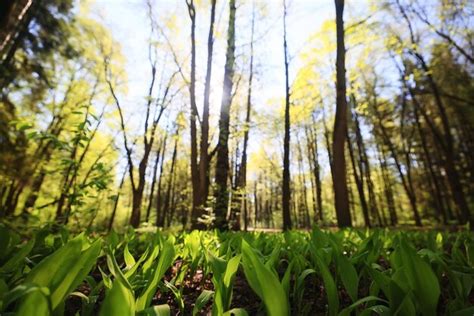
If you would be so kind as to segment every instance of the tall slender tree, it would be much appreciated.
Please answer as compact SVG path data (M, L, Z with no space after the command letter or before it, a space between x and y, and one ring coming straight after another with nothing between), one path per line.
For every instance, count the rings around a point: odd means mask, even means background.
M345 145L347 125L347 111L345 55L344 28L343 16L344 8L344 0L335 0L336 14L337 44L336 71L336 114L333 133L333 154L332 171L335 201L336 214L339 227L348 227L352 226L351 214L350 214L347 182L345 154Z
M229 151L228 147L230 116L230 110L232 94L234 70L235 54L235 23L236 9L235 0L229 0L229 17L227 37L227 42L226 59L224 75L224 82L219 123L219 138L217 148L217 153L215 179L216 188L215 191L215 212L216 220L215 224L216 228L227 229L227 212L229 196L228 191L229 161Z
M199 170L199 197L200 199L199 206L205 205L209 191L209 167L210 163L209 148L209 116L210 94L210 89L212 70L213 51L214 39L214 28L216 5L216 0L211 0L211 13L210 22L207 45L208 52L207 59L207 66L204 91L204 99L201 129L200 151Z
M283 216L283 229L288 230L292 228L290 205L291 200L290 181L290 130L290 98L289 75L289 64L287 38L287 5L286 0L283 0L283 40L284 58L285 80L285 103L284 126L284 145L283 168L282 204Z
M193 0L186 0L186 2L191 23L191 33L190 37L191 43L191 74L189 86L190 104L190 135L191 147L190 164L191 172L192 194L192 205L191 224L192 228L204 228L199 219L203 213L203 209L200 207L199 186L198 151L197 144L197 129L196 122L198 114L196 104L196 24L196 8Z

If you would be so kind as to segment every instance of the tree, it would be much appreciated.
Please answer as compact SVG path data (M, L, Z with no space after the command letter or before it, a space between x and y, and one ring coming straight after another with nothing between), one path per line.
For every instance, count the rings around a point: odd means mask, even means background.
M248 215L247 194L246 190L247 180L247 153L249 138L249 132L251 119L252 103L252 88L254 73L254 44L255 22L255 6L254 4L252 12L251 30L250 47L249 77L247 90L246 111L244 130L244 135L242 152L240 166L238 170L236 190L241 198L241 210L243 210L244 230L247 230L248 226Z
M227 37L227 42L226 59L224 77L224 83L219 122L219 138L217 148L216 168L215 177L215 213L216 218L215 227L223 229L227 228L227 224L228 192L229 156L228 144L229 136L230 112L234 72L235 52L235 21L236 9L235 0L229 0L229 17Z
M191 75L189 86L190 104L190 128L191 150L190 161L192 190L192 208L191 223L193 229L202 228L204 227L199 221L199 219L203 213L203 210L200 201L199 177L198 162L197 133L197 129L196 122L198 114L196 104L196 38L195 34L196 26L196 9L193 0L186 0L189 15L191 22L191 71L190 69Z
M161 95L155 96L154 90L157 79L156 73L157 69L157 50L152 41L156 31L157 27L153 14L151 2L148 2L148 14L150 21L150 42L148 43L149 51L148 59L150 64L150 81L146 98L145 109L145 117L142 136L143 144L143 153L138 164L138 183L135 179L135 173L136 163L134 162L133 151L127 132L123 107L115 90L115 85L112 79L110 52L104 52L104 65L105 79L118 111L120 120L120 128L122 133L124 146L126 153L129 171L129 176L132 189L132 210L129 223L133 227L138 227L141 220L141 211L146 181L146 173L151 152L154 146L159 122L166 108L172 101L175 95L172 90L175 77L179 71L175 71L167 74L162 72L163 77L161 80L166 80L165 88L160 91Z
M289 75L289 62L288 58L287 35L286 21L287 13L287 9L286 0L283 0L283 40L284 58L285 80L285 115L284 122L285 120L284 133L284 146L283 169L282 203L283 213L283 229L288 230L292 228L290 209L291 194L290 187L290 160L289 162L290 154L290 98Z
M335 0L336 12L337 44L336 71L336 92L337 96L336 103L336 115L334 123L333 139L332 168L333 183L334 189L336 214L339 227L348 227L352 226L351 216L349 208L349 202L346 178L345 145L347 125L347 108L346 89L345 64L344 24L343 23L344 0Z
M207 66L204 91L204 97L203 112L201 126L200 156L199 165L199 197L200 199L198 207L202 207L206 203L209 191L209 168L210 164L209 147L209 115L210 95L212 68L214 37L214 28L216 4L216 0L211 0L211 14L207 45L208 52L207 57Z

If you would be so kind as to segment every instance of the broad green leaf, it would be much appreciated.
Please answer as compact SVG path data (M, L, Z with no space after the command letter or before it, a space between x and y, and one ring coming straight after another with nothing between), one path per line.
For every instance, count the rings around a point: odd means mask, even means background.
M296 305L297 310L300 310L305 288L304 285L305 279L310 275L317 272L313 269L306 269L297 277L293 291L293 296L296 301Z
M213 296L214 295L214 291L207 290L203 290L197 299L193 308L192 315L194 316L198 314L201 310L208 302Z
M124 249L124 260L126 264L126 269L129 270L136 264L136 262L134 258L129 251L128 245L127 243Z
M336 315L339 308L339 304L338 293L336 285L332 276L328 268L319 255L319 251L317 251L314 256L320 272L322 276L327 296L329 309L329 315L331 316Z
M380 298L373 296L367 296L367 297L360 299L344 309L337 315L340 316L350 316L351 312L356 308L362 304L364 304L368 302L377 301L385 302L388 303L388 302Z
M160 305L156 305L145 309L137 313L138 316L170 316L171 310L170 312L170 308L168 304L164 304Z
M10 272L13 270L18 269L18 265L24 261L26 257L31 251L32 250L35 243L35 239L33 238L30 240L24 245L1 267L0 268L0 273L5 273Z
M136 308L135 305L134 295L131 289L124 285L120 279L115 279L112 288L107 292L104 300L101 306L100 312L100 316L113 316L117 315L126 316L134 316Z
M133 276L142 262L147 258L150 248L148 247L136 263L128 270L124 273L125 277L128 279Z
M80 257L75 259L77 260L69 267L69 271L61 283L56 289L51 288L52 291L51 296L51 302L53 310L64 300L66 296L70 293L82 282L94 265L100 252L101 248L101 240L97 240L87 249L81 253Z
M37 288L26 297L21 303L18 310L14 315L20 316L43 315L51 315L51 311L49 305L49 301L47 296L48 292L47 288Z
M386 316L390 316L390 310L387 306L383 305L375 305L370 307L369 307L363 311L360 315L361 316L371 316L375 313L379 315Z
M401 261L405 269L406 279L411 288L412 288L420 309L423 315L428 316L436 314L436 310L440 293L439 281L428 263L421 259L415 251L403 240L401 243L400 252Z
M242 242L242 259L245 276L251 287L262 300L269 316L288 316L289 314L288 298L286 296L285 292L276 275L262 263L248 243L244 239Z
M159 282L167 270L173 262L175 254L174 242L169 239L163 243L163 247L160 254L151 279L148 283L145 289L138 298L136 302L136 306L138 311L142 310L149 306L154 295Z
M83 234L73 239L49 256L44 259L30 272L25 280L25 283L35 284L39 286L48 287L51 293L51 307L54 311L68 294L73 291L78 284L85 278L95 263L101 248L101 241L97 239L87 250L82 251L82 247L85 242Z
M338 272L344 286L352 300L354 302L357 300L359 279L355 268L345 256L341 254L338 256L336 261L338 266Z
M245 309L241 308L235 308L233 309L228 311L223 314L223 316L248 316L248 314Z

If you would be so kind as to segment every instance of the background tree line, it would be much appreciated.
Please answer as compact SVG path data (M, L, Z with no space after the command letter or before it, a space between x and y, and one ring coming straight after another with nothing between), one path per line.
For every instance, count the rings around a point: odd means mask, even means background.
M94 4L52 0L2 2L0 21L1 92L0 111L0 217L12 222L33 224L52 222L79 228L138 227L144 223L164 227L240 229L257 228L310 228L312 224L345 226L450 225L473 223L474 80L473 4L465 0L431 2L392 0L367 2L363 7L337 0L332 5L335 18L328 19L300 48L292 47L291 21L293 2L282 1L275 16L275 4L262 1L183 0L171 14L160 13L160 3L143 2L148 27L141 78L146 92L140 100L129 101L129 90L137 88L127 79L126 58L109 30L94 14ZM266 41L269 32L281 32L280 46L270 48L281 52L282 95L263 100Z

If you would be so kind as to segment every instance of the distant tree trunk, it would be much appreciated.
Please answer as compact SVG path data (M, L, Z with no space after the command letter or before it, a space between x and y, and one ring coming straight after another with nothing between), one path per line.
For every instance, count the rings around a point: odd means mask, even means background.
M326 119L326 116L324 108L322 110L323 119L324 135L325 143L329 161L330 168L332 174L333 166L333 160L332 149L330 138L330 134Z
M337 44L336 71L336 115L334 124L333 139L333 182L335 197L335 202L336 214L339 227L348 227L352 226L351 216L349 208L349 201L346 174L345 150L345 144L347 125L347 109L345 67L345 55L344 32L343 18L344 4L344 0L335 0L336 12Z
M149 220L150 215L153 202L154 195L157 176L158 166L159 165L161 152L163 145L166 141L166 139L167 135L165 135L164 139L160 144L157 151L153 168L153 174L148 203L146 214L146 220L144 221L148 222Z
M433 167L433 163L430 152L429 152L425 134L422 127L420 122L419 115L417 107L415 107L414 110L416 124L422 147L423 151L424 161L425 159L427 170L428 168L430 178L434 188L434 193L436 204L435 202L435 207L442 218L444 224L447 224L447 214L443 201L441 194L441 191L438 179Z
M313 191L314 218L315 222L318 220L323 222L322 199L322 191L320 175L320 166L319 164L317 138L312 129L305 127L309 155L308 160L310 164L312 171L313 177L311 177L312 181Z
M303 219L303 227L308 228L311 226L308 203L306 184L306 180L304 168L303 163L303 151L301 147L301 143L299 139L297 139L298 147L298 161L300 177L300 182L302 193L301 199L302 201L302 212L301 216Z
M163 225L162 218L164 218L163 214L164 210L162 208L162 186L164 175L164 156L166 149L167 140L165 137L163 144L161 160L160 169L160 176L158 182L157 192L156 211L156 226L158 227L162 227Z
M215 205L215 217L216 215L215 227L222 229L228 229L227 219L228 197L228 188L229 158L228 147L230 116L231 97L233 84L235 49L235 17L236 11L235 0L229 0L229 21L227 39L227 43L226 60L224 76L224 84L219 123L219 139L217 147L217 153L215 179L216 186L215 195L216 202Z
M284 8L283 17L283 40L284 56L285 78L285 116L284 120L285 124L284 137L284 146L283 169L282 203L283 217L283 230L290 230L292 226L290 211L291 196L290 185L290 164L289 160L290 156L290 98L289 75L289 66L286 27L286 21L287 11L286 0L283 1Z
M370 213L377 218L378 224L382 226L382 221L380 213L378 208L374 190L374 185L372 179L370 164L362 135L359 120L359 116L355 110L354 112L353 119L355 130L356 137L356 141L360 157L360 160L363 167L361 170L362 175L362 169L364 170L368 193L369 197L369 201Z
M248 83L247 93L246 116L244 126L244 135L240 165L238 169L236 191L238 192L239 198L240 209L243 215L244 223L244 230L246 231L248 227L248 210L246 185L247 183L247 152L249 137L250 122L251 118L252 102L253 67L254 65L254 40L255 18L255 8L253 8L252 15L250 50L249 80Z
M123 186L126 174L128 170L128 166L125 167L127 168L125 168L118 188L116 197L114 200L114 204L111 216L108 223L107 231L110 232L113 226L114 221L116 216L116 213L119 201L120 193Z
M398 220L396 210L393 191L393 185L389 175L388 166L385 153L382 147L377 145L379 156L379 160L384 189L384 193L389 214L390 218L390 222L392 226L396 226L398 224Z
M410 203L414 216L416 226L422 226L421 219L418 210L416 195L413 188L412 183L406 176L404 172L396 151L396 149L388 134L384 125L380 114L376 108L374 108L379 124L379 128L382 134L382 137L385 144L388 147L393 159L394 159L397 170ZM378 103L375 101L374 106Z
M24 205L22 213L26 214L29 210L35 206L37 199L43 183L46 176L46 170L43 169L45 168L41 168L39 172L35 177L31 185L30 192L28 195Z
M397 0L398 7L402 16L407 23L409 29L410 37L413 48L411 52L418 60L426 76L426 78L431 89L441 122L444 134L444 141L441 143L445 153L444 166L454 201L461 214L460 223L464 224L468 222L471 230L474 230L474 216L471 216L469 206L465 197L459 174L456 168L456 165L454 142L450 124L445 106L440 94L440 90L432 75L431 69L430 68L423 57L416 48L417 44L413 31L412 24L401 3Z
M347 130L347 135L348 147L353 171L354 179L357 189L358 193L365 224L366 227L371 227L371 223L370 219L368 206L367 201L365 195L364 185L364 181L361 167L361 163L359 160L356 164L354 149L352 145L352 142L350 138L349 130ZM359 166L359 171L358 169ZM360 170L360 175L359 173Z
M204 210L200 204L199 172L197 158L198 154L197 147L197 130L196 126L197 112L195 87L196 83L196 41L195 37L196 21L196 12L193 0L186 0L189 15L191 22L191 76L189 88L190 98L190 130L191 152L190 163L191 171L192 193L192 204L191 225L192 229L202 229L206 227L198 219L203 215Z
M175 142L173 151L171 164L169 174L169 180L165 197L163 211L162 213L161 226L165 227L165 219L170 218L168 214L172 213L170 207L171 195L171 191L173 186L175 175L174 175L176 159L177 157L178 135L178 128L175 137ZM170 224L170 220L168 220L168 225Z
M257 179L259 180L254 182L254 221L253 228L257 228L257 222L259 211L258 207L259 205L259 201L257 187L257 182L260 182L260 177Z
M198 207L202 207L206 203L209 192L209 165L210 161L209 156L209 110L212 67L214 37L214 24L215 18L216 0L211 0L211 13L207 47L208 51L207 62L207 68L205 81L204 96L203 114L202 118L201 131L200 154L199 167L199 187L200 191L199 196L200 199Z

